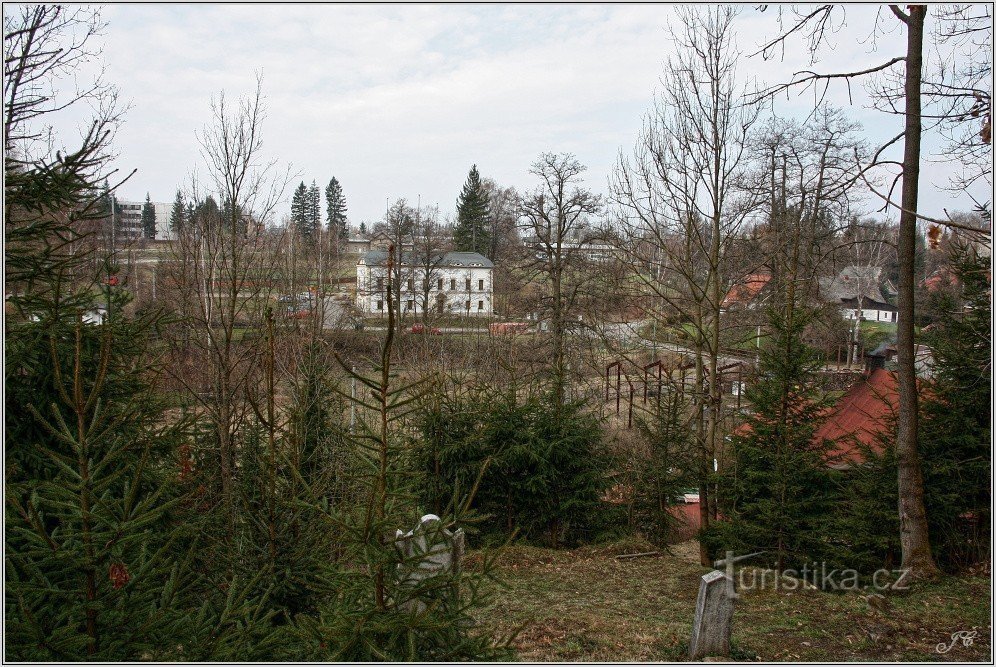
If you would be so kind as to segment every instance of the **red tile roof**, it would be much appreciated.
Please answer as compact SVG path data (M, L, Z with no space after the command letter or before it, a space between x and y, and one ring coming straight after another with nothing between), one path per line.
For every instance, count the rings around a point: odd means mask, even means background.
M879 368L872 371L870 375L853 385L831 410L828 417L813 436L817 440L827 439L833 443L828 455L834 465L848 465L861 462L862 456L858 443L865 445L875 451L882 451L883 445L877 436L887 427L887 419L898 407L898 390L894 372Z
M735 304L745 304L753 300L768 283L772 277L768 274L759 273L746 276L743 281L732 285L721 305L725 307Z
M887 419L898 408L898 390L894 373L884 369L876 369L853 385L837 402L834 406L826 411L826 418L814 434L813 443L826 439L832 443L826 454L827 464L833 467L847 467L862 462L863 456L860 444L876 452L882 451L883 445L878 435L889 426ZM733 431L734 436L747 436L751 431L750 423L744 423Z

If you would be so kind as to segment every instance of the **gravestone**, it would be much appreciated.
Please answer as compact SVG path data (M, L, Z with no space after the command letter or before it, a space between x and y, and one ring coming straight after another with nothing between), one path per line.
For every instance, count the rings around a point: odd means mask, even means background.
M465 535L462 529L452 532L444 528L438 516L430 514L422 517L418 525L406 534L397 529L395 544L405 559L404 563L399 563L397 575L400 586L414 588L429 579L444 574L459 575L465 546ZM402 609L419 612L425 609L426 605L421 600L411 599L399 605ZM452 594L459 593L453 589Z
M696 609L689 651L690 660L700 660L708 656L717 656L728 657L730 653L730 642L734 604L734 597L730 594L733 589L732 577L723 571L715 570L702 576L696 604Z

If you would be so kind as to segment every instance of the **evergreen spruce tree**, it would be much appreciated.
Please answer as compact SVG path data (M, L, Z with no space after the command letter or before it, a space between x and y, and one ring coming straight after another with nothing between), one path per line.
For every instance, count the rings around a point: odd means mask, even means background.
M474 252L485 253L490 246L489 228L487 223L489 212L489 199L475 164L473 165L457 201L457 222L454 232L454 242L457 250Z
M306 202L307 229L310 237L316 237L321 227L321 195L319 189L314 180L307 191Z
M422 487L423 501L431 508L444 507L458 490L477 487L471 507L489 518L481 523L481 530L498 539L507 539L515 532L532 541L555 547L579 543L604 528L604 505L599 498L608 486L606 472L612 464L602 442L600 423L577 402L558 407L549 396L533 396L521 402L514 396L479 393L461 398L441 393L422 408L422 439L413 451L425 478Z
M827 461L828 443L814 441L813 436L821 421L822 403L812 381L819 364L815 351L803 343L803 331L812 316L800 310L772 307L769 311L770 336L760 355L759 379L746 390L754 412L732 439L733 462L720 479L721 511L728 521L712 523L707 540L714 549L742 552L765 551L767 560L778 570L826 556L825 518L832 510L832 475Z
M342 241L348 240L348 224L346 214L347 208L341 185L334 176L325 189L327 226L329 233Z
M146 201L143 205L141 216L142 225L145 238L150 239L154 239L156 235L156 217L155 208L151 201L150 195L147 193Z
M365 236L367 233L367 228L365 222L360 222L359 227L359 232L361 236Z
M992 405L991 260L969 245L954 245L949 262L957 279L955 286L949 291L939 290L931 299L931 307L936 315L935 326L923 337L931 350L934 361L932 382L925 382L922 403L921 453L923 462L925 497L931 532L931 543L941 564L951 569L988 560L991 498L991 427Z
M186 220L187 211L181 191L178 189L176 193L176 197L171 210L170 219L170 227L173 234L178 235L182 233Z
M662 383L646 415L638 419L639 430L646 444L645 453L635 455L632 478L628 481L632 491L631 510L632 524L649 542L660 545L670 544L679 523L670 510L682 491L696 486L695 466L696 462L695 442L688 426L688 406L683 394L673 385Z
M192 572L182 570L169 558L173 535L168 514L174 501L172 464L184 425L164 420L165 406L143 380L141 359L152 319L129 321L113 314L104 325L52 320L20 323L10 333L10 353L20 372L8 382L8 409L24 409L25 418L8 423L7 438L11 459L20 463L8 479L6 552L7 564L7 658L22 660L136 660L144 654L159 655L161 647L179 640L168 631L180 615L180 588L190 584ZM40 344L23 345L38 338Z
M291 221L298 233L303 237L311 238L311 230L309 226L308 203L308 194L307 187L303 180L295 190L292 196L291 209Z
M401 383L392 367L395 310L389 300L387 333L373 375L359 375L340 360L347 375L370 391L351 399L373 418L359 420L349 440L361 466L354 480L360 485L357 502L325 507L336 527L341 555L331 595L315 615L298 614L294 622L301 645L309 650L307 659L323 661L457 661L490 660L511 657L508 641L499 642L477 629L470 611L487 602L479 584L484 577L492 577L493 559L486 557L479 570L473 573L451 568L416 582L402 573L417 568L423 554L405 555L397 540L397 531L415 525L420 514L407 453L410 443L400 433L398 424L419 396L423 382ZM442 516L441 526L451 528L469 518L462 509L470 502L464 501ZM388 276L394 259L394 248L389 249Z

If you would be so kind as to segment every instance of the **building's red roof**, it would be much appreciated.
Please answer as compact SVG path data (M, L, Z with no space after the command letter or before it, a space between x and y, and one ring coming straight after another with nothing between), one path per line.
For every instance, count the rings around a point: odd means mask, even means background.
M770 274L758 273L746 276L742 281L735 284L731 287L723 301L721 306L726 307L736 304L746 304L753 300L769 282L771 278Z
M939 269L921 282L921 286L925 288L928 292L932 292L957 284L957 279L948 269Z
M826 411L826 418L814 434L812 442L817 443L825 439L832 443L826 454L827 463L833 467L846 467L862 461L863 456L860 445L868 446L872 451L880 452L884 445L878 436L888 425L887 418L898 408L898 390L894 373L880 368L876 369L856 383L842 396L834 406ZM745 436L751 433L750 423L743 423L732 432L736 436Z
M887 426L887 419L898 407L898 389L894 372L879 368L874 370L865 378L853 385L831 410L828 417L813 436L815 440L829 440L833 444L828 454L833 463L846 465L861 462L862 456L859 443L879 452L884 446L878 436Z

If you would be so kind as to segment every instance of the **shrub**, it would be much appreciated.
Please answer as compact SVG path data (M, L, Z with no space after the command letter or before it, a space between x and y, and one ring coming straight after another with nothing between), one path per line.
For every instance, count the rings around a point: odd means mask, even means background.
M521 403L511 398L478 394L459 397L437 395L426 406L422 415L422 438L415 448L416 462L426 478L422 499L432 508L443 506L454 494L471 488L481 474L472 506L485 517L480 529L494 537L508 537L514 534L555 547L593 539L604 526L607 508L600 498L608 484L609 457L603 445L599 420L586 412L581 402L558 406L546 397L529 397Z

